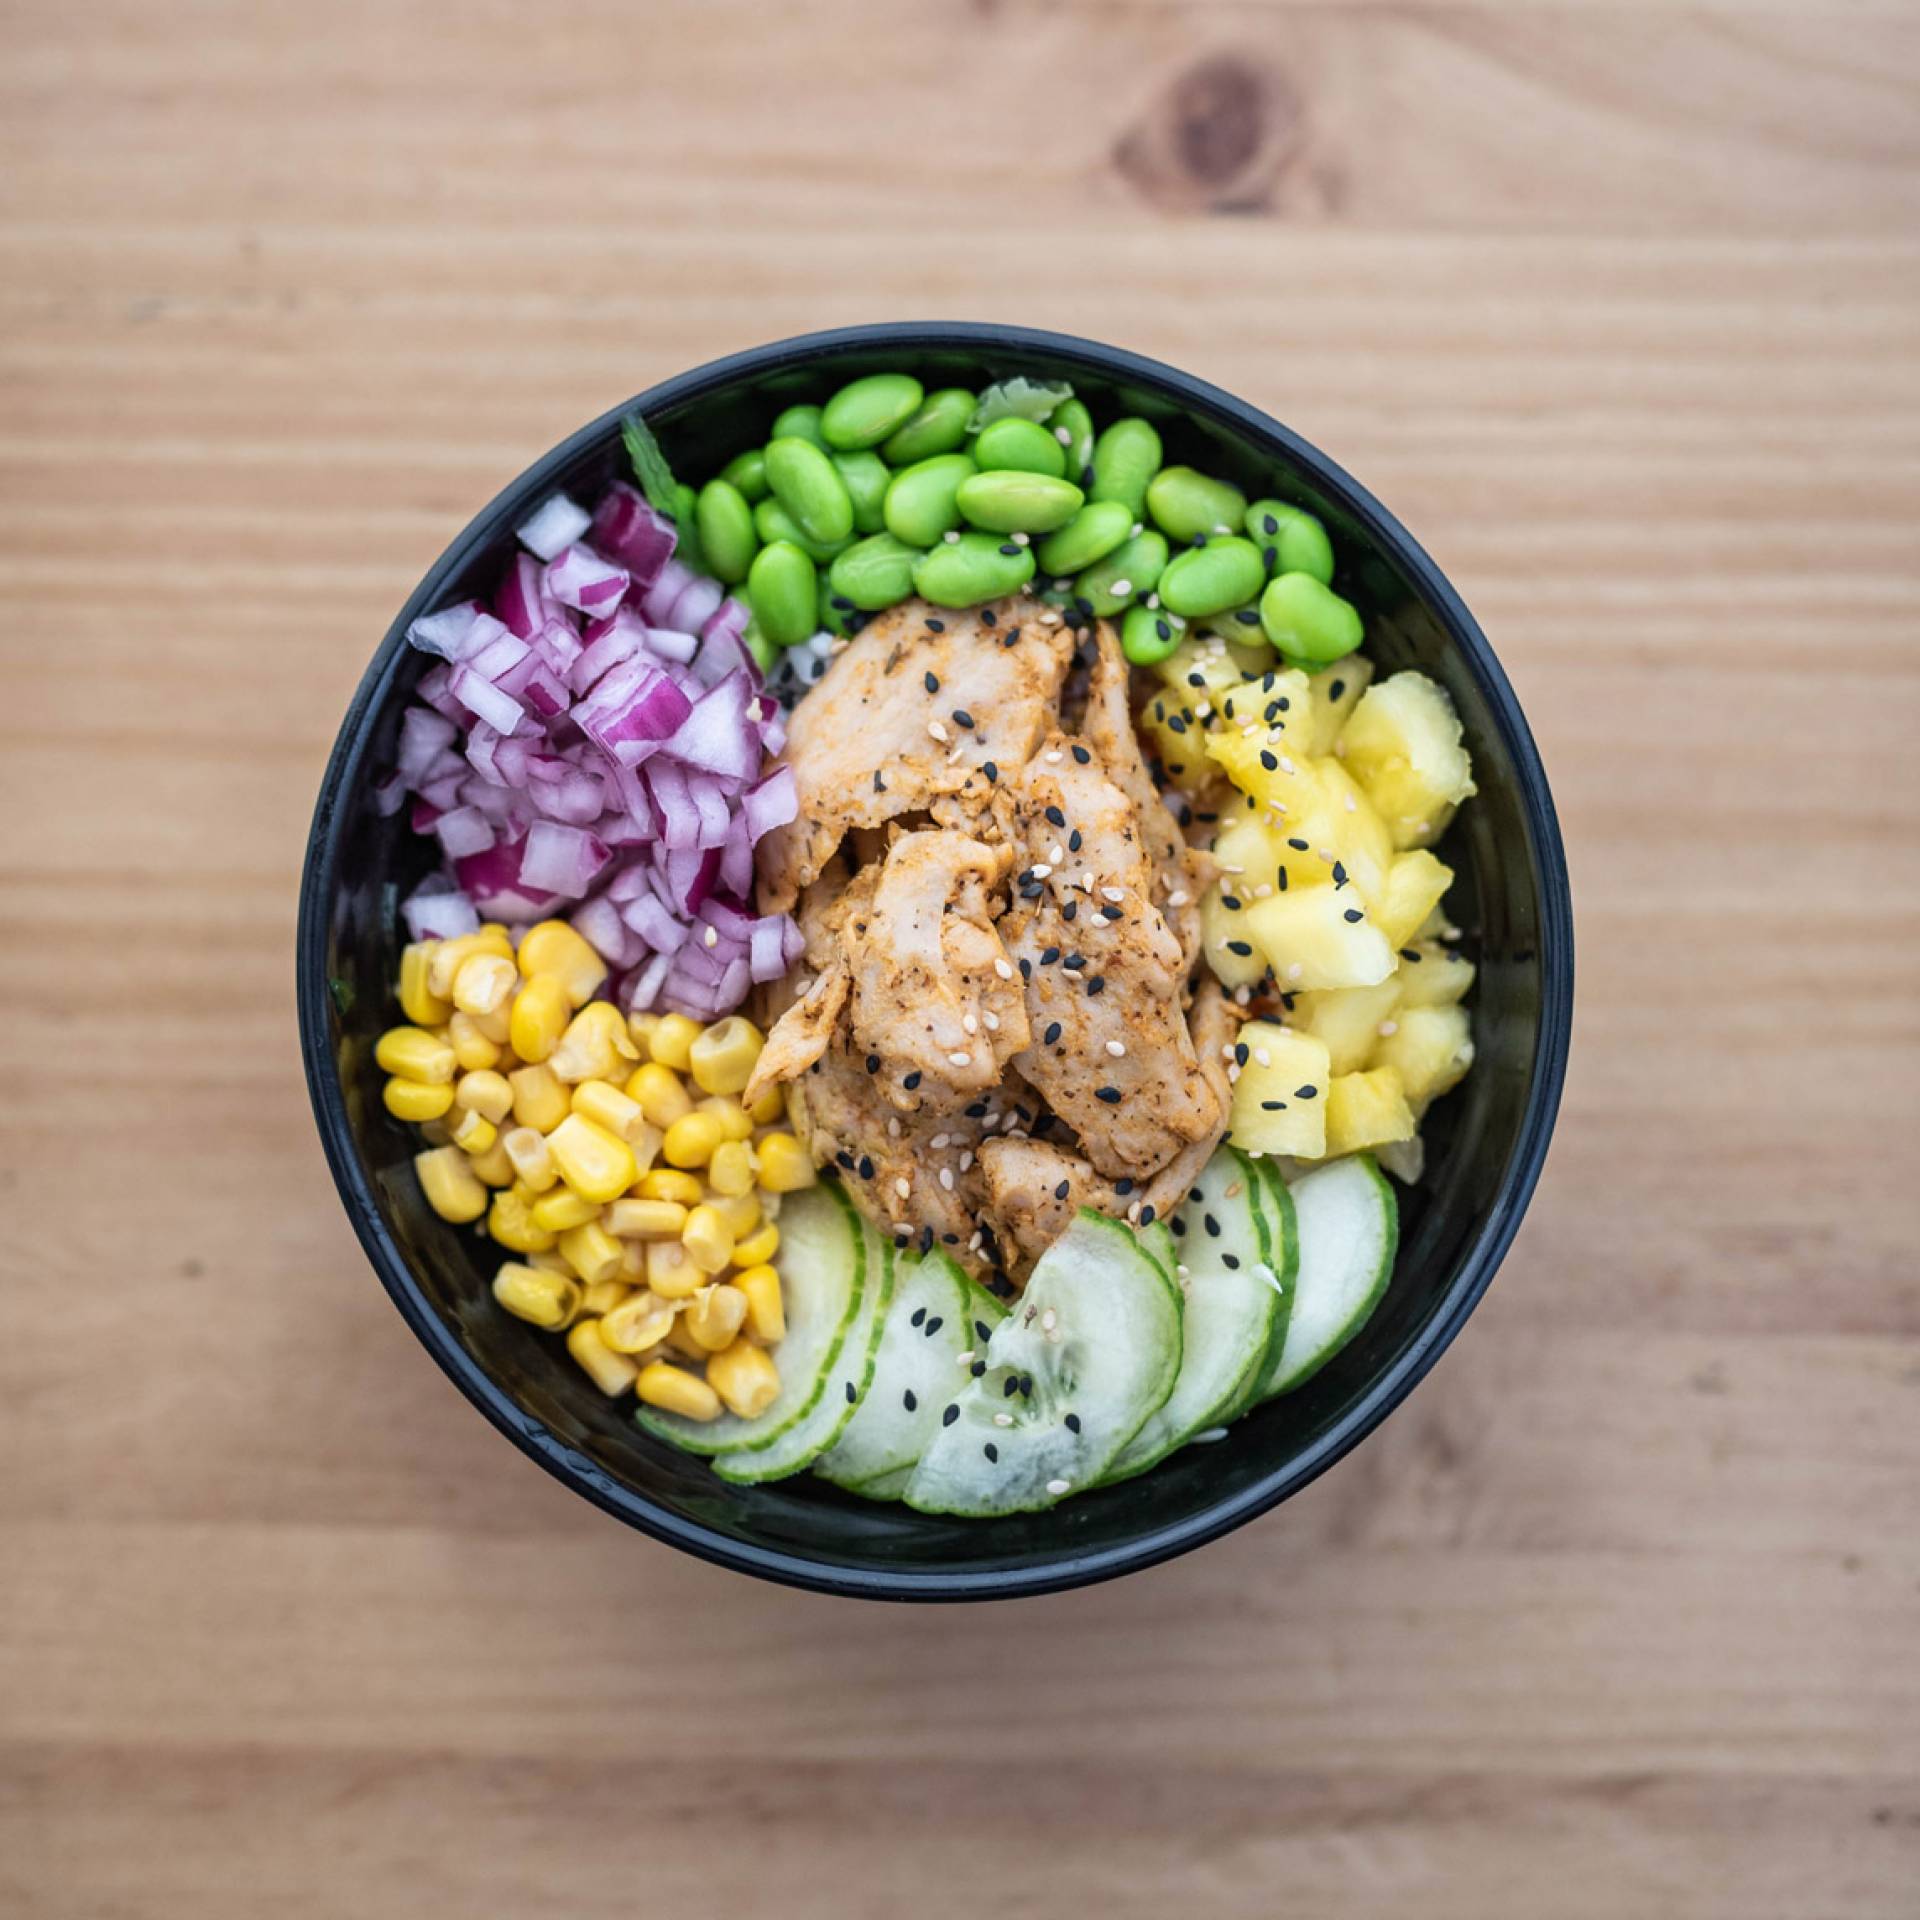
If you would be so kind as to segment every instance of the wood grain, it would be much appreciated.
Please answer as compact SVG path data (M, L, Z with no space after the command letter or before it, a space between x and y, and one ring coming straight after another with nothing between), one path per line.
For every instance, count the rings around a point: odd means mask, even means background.
M974 1908L1118 1915L1908 1916L1920 1878L1920 1189L1907 1162L1920 1108L1920 32L1906 4L1098 4L1093 0L475 4L9 0L0 81L0 1036L0 1423L0 1909L36 1916L602 1914L648 1905L805 1916ZM658 375L736 346L837 321L918 313L1081 328L1173 360L1271 407L1401 511L1482 615L1540 736L1569 837L1582 957L1574 1071L1546 1183L1495 1290L1456 1350L1379 1436L1281 1513L1184 1562L1090 1593L990 1610L861 1611L724 1576L625 1535L513 1455L447 1389L368 1276L325 1179L296 1067L289 954L298 856L331 730L390 612L458 524L540 448Z

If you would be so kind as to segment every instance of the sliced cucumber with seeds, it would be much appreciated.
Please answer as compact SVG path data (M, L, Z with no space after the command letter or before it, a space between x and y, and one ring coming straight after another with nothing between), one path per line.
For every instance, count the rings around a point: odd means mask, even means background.
M1269 1368L1258 1397L1263 1399L1297 1388L1330 1361L1364 1326L1387 1288L1392 1273L1398 1238L1397 1202L1392 1189L1368 1154L1339 1159L1296 1180L1288 1191L1297 1221L1299 1256L1291 1315L1281 1351Z
M985 1516L1043 1509L1096 1482L1170 1393L1181 1366L1181 1311L1179 1289L1126 1225L1083 1209L1035 1267L1022 1299L993 1333L983 1356L989 1369L950 1400L905 1493L908 1505L925 1512Z
M901 1499L912 1477L913 1465L908 1465L846 1489L862 1498L877 1502L896 1502Z
M1143 1473L1199 1433L1226 1424L1244 1406L1264 1370L1277 1327L1283 1327L1292 1278L1290 1261L1283 1251L1277 1268L1263 1182L1252 1164L1232 1148L1222 1147L1212 1156L1179 1214L1178 1255L1187 1272L1179 1284L1184 1298L1181 1366L1171 1394L1122 1450L1105 1478L1115 1481Z
M749 1420L728 1414L704 1423L644 1406L635 1415L643 1429L687 1451L707 1455L768 1446L798 1422L821 1397L863 1296L868 1274L867 1240L857 1216L836 1182L826 1181L787 1196L781 1211L778 1262L788 1331L775 1354L781 1377L780 1393L765 1412Z
M1299 1238L1297 1218L1286 1183L1270 1160L1247 1155L1243 1159L1253 1177L1250 1189L1268 1251L1267 1263L1281 1284L1283 1296L1262 1365L1248 1382L1243 1398L1227 1417L1229 1422L1240 1417L1265 1397L1267 1380L1278 1367L1291 1317L1296 1290L1299 1258Z
M963 1269L937 1249L923 1256L895 1255L895 1287L879 1345L872 1386L834 1446L813 1464L816 1473L844 1487L865 1493L868 1483L913 1467L936 1428L941 1411L967 1379L964 1356L984 1345L1004 1312L995 1302L985 1334L975 1337L973 1322L982 1317Z

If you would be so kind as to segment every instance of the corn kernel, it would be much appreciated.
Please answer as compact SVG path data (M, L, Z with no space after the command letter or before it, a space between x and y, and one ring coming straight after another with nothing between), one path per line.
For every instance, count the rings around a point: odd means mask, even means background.
M661 1297L676 1300L688 1298L706 1284L708 1276L689 1259L683 1242L662 1240L646 1243L647 1282L652 1291Z
M475 1157L490 1151L497 1139L497 1129L479 1112L455 1108L456 1117L452 1120L451 1137L453 1144Z
M734 1256L736 1264L744 1269L772 1262L779 1245L779 1229L773 1222L767 1222L749 1235L737 1239Z
M651 1038L662 1016L649 1012L636 1010L629 1013L628 1020L629 1033L638 1050L639 1056L643 1062L649 1059Z
M772 1265L762 1262L743 1267L733 1276L732 1285L744 1296L747 1306L747 1324L754 1338L775 1345L786 1336L784 1307L778 1274Z
M650 1164L659 1147L662 1133L649 1124L639 1103L608 1081L595 1079L582 1082L574 1088L571 1103L573 1110L626 1142L640 1165Z
M457 1148L449 1145L415 1155L414 1166L424 1195L433 1211L446 1221L461 1225L478 1219L488 1208L488 1191L473 1171L468 1157Z
M596 1220L562 1231L557 1246L584 1284L590 1285L617 1277L621 1259L621 1244Z
M694 1341L708 1352L718 1352L732 1343L747 1319L748 1303L745 1295L735 1286L721 1284L699 1290L686 1308L683 1322Z
M552 1187L559 1176L545 1137L530 1127L517 1126L502 1134L501 1143L518 1179L536 1197Z
M696 1022L681 1014L670 1014L662 1017L649 1038L649 1051L653 1060L681 1074L689 1069L691 1044L701 1031Z
M755 1231L762 1222L762 1204L760 1195L753 1191L740 1195L725 1195L716 1191L710 1194L705 1202L722 1221L737 1241Z
M566 1326L579 1308L581 1296L577 1283L570 1278L517 1263L505 1263L498 1269L491 1286L496 1302L514 1315L552 1332Z
M674 1305L647 1291L638 1291L604 1317L601 1329L602 1339L615 1351L628 1354L640 1353L659 1344L673 1326L675 1315Z
M689 1049L689 1071L696 1084L707 1094L736 1095L746 1087L766 1040L751 1020L733 1014L708 1027L691 1042Z
M762 1093L747 1109L756 1126L769 1126L781 1121L785 1115L785 1092L783 1086L775 1084Z
M569 1004L564 984L557 975L545 974L532 977L514 998L509 1023L508 1039L518 1057L535 1064L547 1061L561 1040L568 1022Z
M774 1132L763 1137L758 1144L759 1184L770 1192L781 1193L803 1189L815 1184L817 1174L810 1157L794 1136L787 1132Z
M532 1064L512 1071L507 1075L514 1097L514 1116L518 1124L544 1134L550 1133L570 1112L568 1090L545 1064Z
M598 1321L590 1318L577 1321L568 1332L566 1342L569 1353L606 1396L617 1397L634 1387L638 1369L627 1357L612 1350L601 1338Z
M376 1044L375 1061L385 1072L419 1083L436 1085L452 1083L458 1064L453 1047L434 1034L416 1027L402 1026L385 1031Z
M618 1308L634 1291L626 1280L616 1277L588 1285L582 1289L581 1311L599 1318Z
M410 1122L437 1120L450 1109L453 1097L451 1085L429 1085L418 1081L396 1077L386 1081L383 1088L383 1101L388 1111L397 1119Z
M548 1145L565 1183L583 1197L600 1205L621 1195L639 1176L633 1152L621 1139L572 1112L548 1134Z
M755 1182L755 1161L752 1147L743 1140L729 1140L715 1149L709 1164L707 1176L710 1185L720 1194L730 1197L738 1197L752 1192Z
M692 1420L705 1421L717 1418L721 1411L721 1401L713 1389L692 1373L663 1361L654 1361L637 1372L637 1391L640 1399L647 1404Z
M730 1141L747 1141L754 1131L753 1123L745 1108L732 1096L708 1096L698 1103L696 1111L708 1114L720 1123L723 1139Z
M690 1173L669 1168L657 1168L643 1175L637 1185L637 1194L643 1198L676 1201L687 1208L699 1204L705 1195L700 1181Z
M455 1084L455 1105L478 1114L497 1125L505 1120L512 1107L512 1089L503 1075L488 1069L466 1072Z
M621 1256L619 1272L621 1279L632 1285L645 1285L645 1245L640 1240L620 1237Z
M504 931L495 931L484 928L475 933L437 942L429 961L427 983L429 992L439 999L452 1001L455 978L466 959L478 953L494 954L512 960L512 946Z
M446 1022L452 1010L450 1001L431 992L427 981L433 952L438 942L425 941L410 944L403 949L398 976L398 999L407 1019L417 1027L436 1027Z
M478 1016L491 1014L508 1002L518 976L513 960L492 953L473 954L462 963L454 981L452 997L456 1009Z
M504 1056L504 1050L500 1040L489 1033L480 1019L464 1011L454 1010L448 1024L449 1039L462 1072L496 1068Z
M689 1259L705 1273L714 1274L723 1270L731 1261L735 1240L734 1234L712 1205L701 1205L690 1211L681 1239Z
M728 1409L743 1418L753 1418L766 1411L781 1391L777 1365L764 1349L738 1338L731 1346L711 1356L707 1366L708 1383Z
M497 1137L483 1152L470 1151L470 1163L474 1172L488 1187L503 1189L512 1186L515 1176L513 1166Z
M551 920L535 924L522 936L518 956L520 969L528 978L551 973L562 982L571 1006L578 1009L590 1001L609 975L604 961L586 939L565 921Z
M600 1217L600 1207L563 1185L557 1185L534 1202L531 1211L533 1219L543 1228L556 1232L566 1231Z
M493 1193L487 1217L488 1232L496 1242L516 1252L531 1254L552 1249L556 1244L556 1236L553 1230L541 1226L534 1217L530 1205L523 1197L508 1189Z
M683 1116L666 1129L662 1145L662 1155L672 1167L687 1169L705 1166L725 1135L721 1121L714 1114L697 1112Z
M688 1216L688 1208L680 1202L639 1198L622 1198L612 1203L607 1210L606 1223L615 1234L643 1239L678 1238L684 1229Z
M555 1249L549 1248L536 1250L526 1256L526 1263L542 1271L559 1273L573 1280L572 1269Z
M550 1058L550 1066L563 1081L576 1082L592 1078L610 1078L623 1070L622 1062L637 1059L637 1052L620 1011L607 1001L595 1001L582 1008L570 1022Z
M663 1131L692 1110L693 1103L678 1075L662 1064L649 1061L637 1067L626 1083L625 1093L639 1103L648 1121Z

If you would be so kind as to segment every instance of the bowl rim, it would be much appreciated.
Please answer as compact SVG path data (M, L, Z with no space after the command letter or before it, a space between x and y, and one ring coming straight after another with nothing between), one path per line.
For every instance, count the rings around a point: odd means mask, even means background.
M1271 1509L1319 1476L1367 1437L1428 1373L1482 1298L1519 1227L1545 1161L1561 1095L1570 1041L1574 970L1572 906L1561 833L1541 759L1510 683L1474 617L1438 566L1394 515L1325 453L1270 415L1213 384L1143 355L1072 334L997 323L909 321L862 324L791 336L729 354L669 377L584 425L513 478L452 539L407 599L368 665L341 724L322 777L301 880L296 941L296 997L304 1072L328 1164L361 1246L404 1321L463 1395L530 1459L607 1513L700 1559L784 1585L849 1597L937 1602L1033 1596L1086 1586L1161 1563L1217 1539ZM1418 591L1477 679L1515 766L1540 908L1541 1013L1527 1102L1508 1167L1494 1201L1425 1330L1315 1441L1241 1491L1114 1547L1062 1554L1036 1564L980 1569L866 1569L734 1540L621 1485L523 1409L466 1351L426 1298L385 1224L348 1124L344 1092L328 1045L327 929L347 808L367 747L371 720L404 662L406 627L441 598L447 582L504 533L568 465L617 432L622 415L680 406L734 380L875 349L997 351L1054 357L1119 381L1134 382L1275 452L1360 523Z

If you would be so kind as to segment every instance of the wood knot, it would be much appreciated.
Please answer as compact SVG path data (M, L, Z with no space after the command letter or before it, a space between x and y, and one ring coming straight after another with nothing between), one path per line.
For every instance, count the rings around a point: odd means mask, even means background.
M1268 206L1277 176L1300 147L1304 136L1304 109L1295 91L1278 70L1242 54L1223 52L1205 58L1181 72L1115 144L1114 162L1123 179L1145 198L1175 211L1256 212Z

